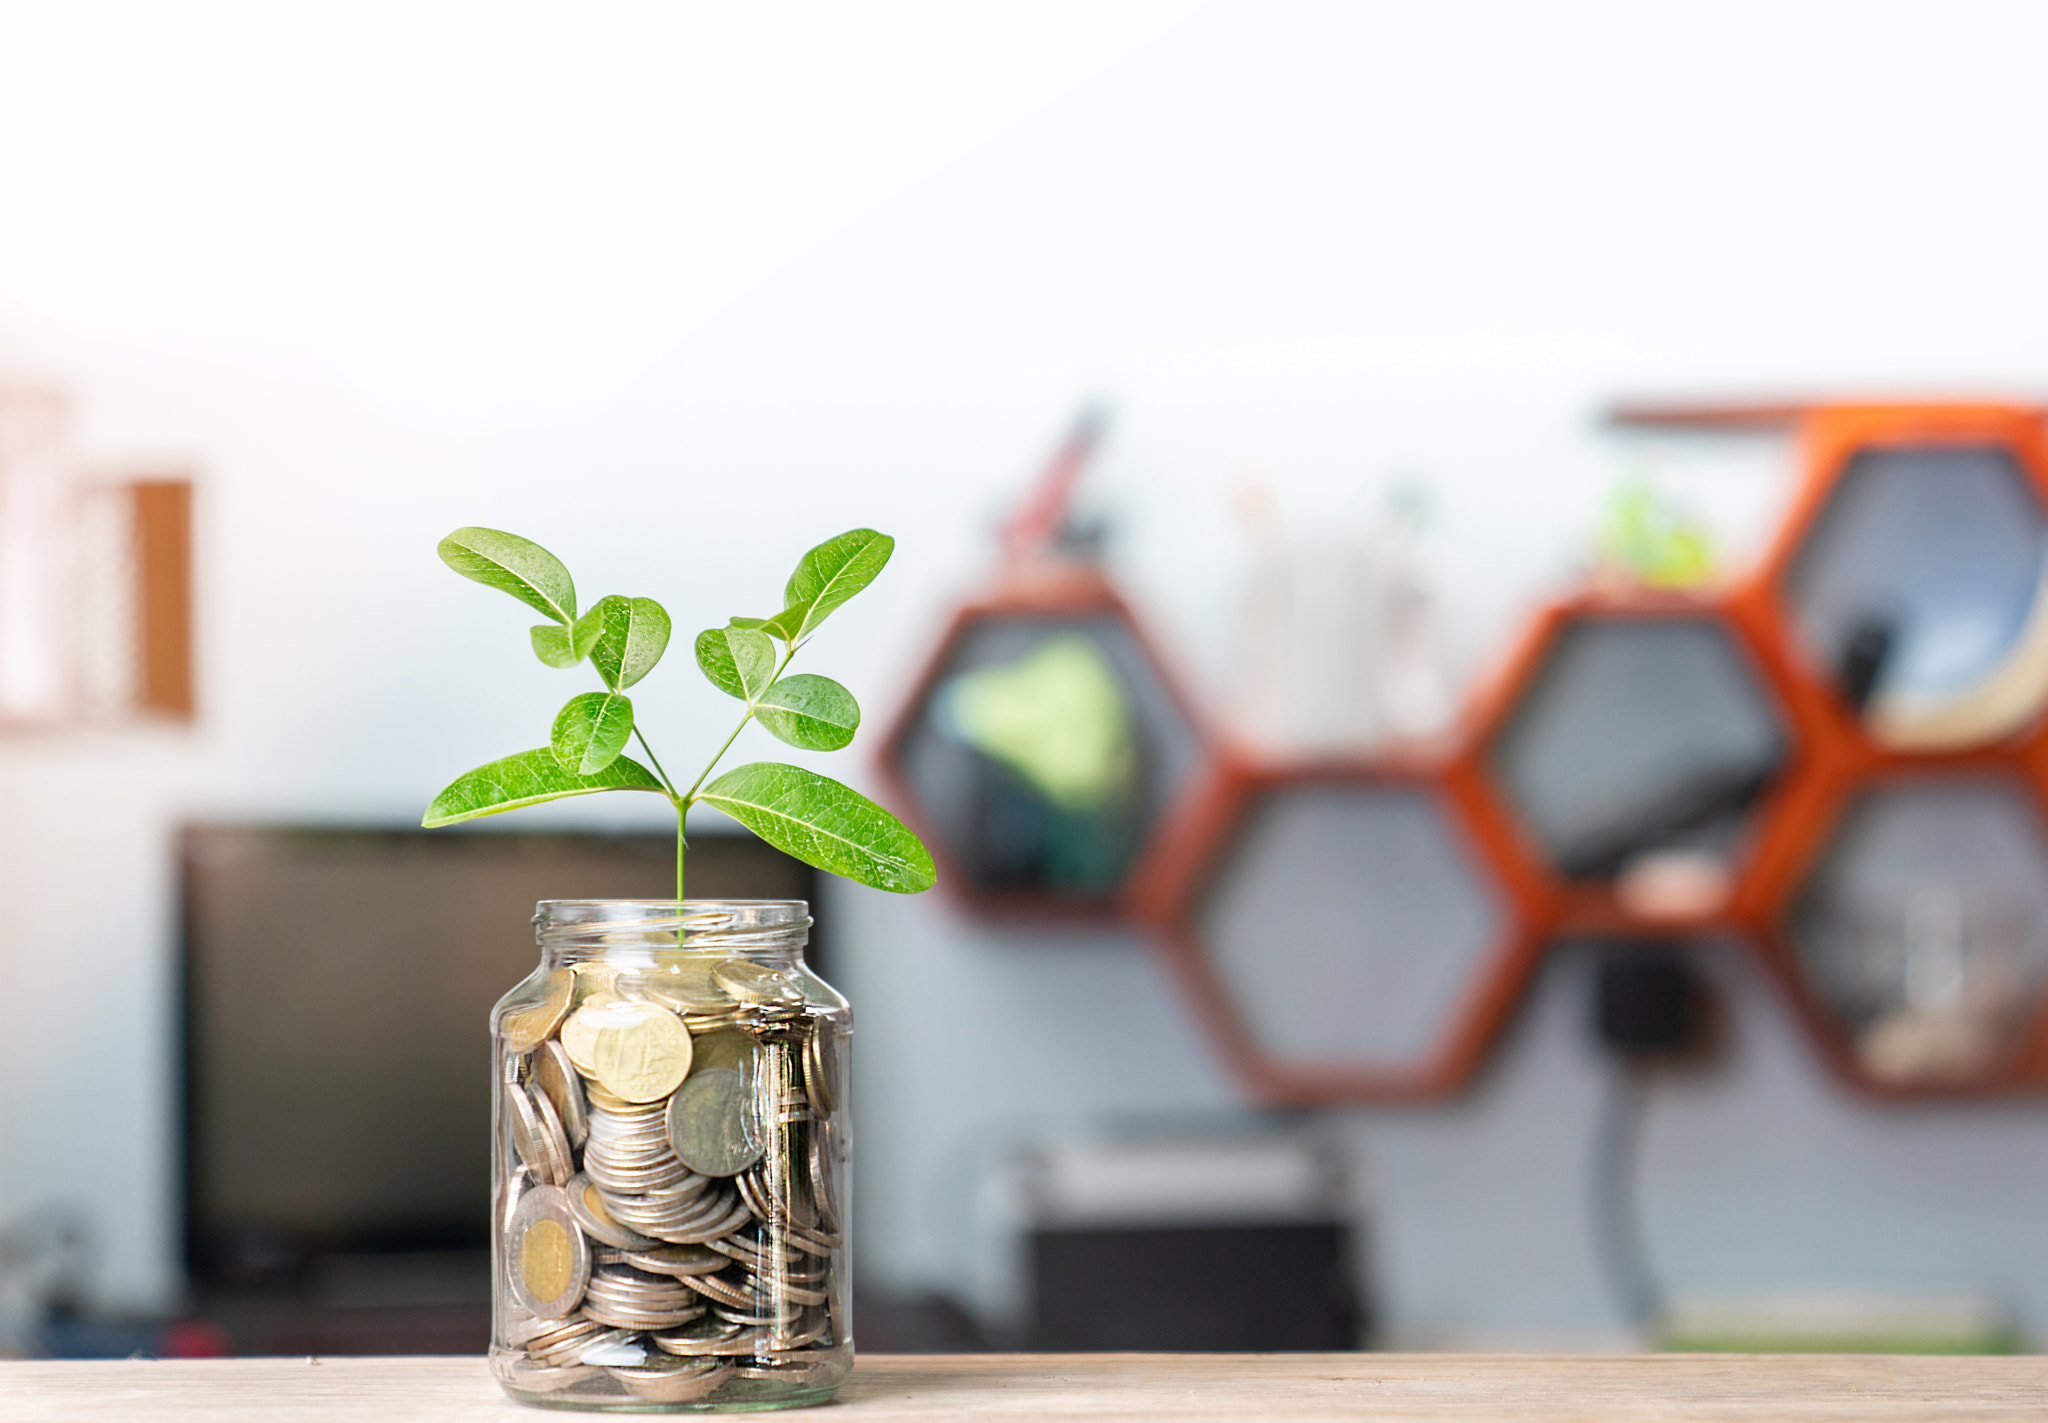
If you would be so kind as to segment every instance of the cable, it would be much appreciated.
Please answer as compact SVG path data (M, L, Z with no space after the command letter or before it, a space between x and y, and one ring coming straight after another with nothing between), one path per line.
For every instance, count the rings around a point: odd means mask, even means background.
M1621 1060L1613 1064L1592 1136L1587 1166L1589 1221L1602 1271L1626 1321L1647 1330L1661 1314L1662 1294L1649 1257L1637 1189L1637 1166L1642 1131L1650 1096L1651 1068Z

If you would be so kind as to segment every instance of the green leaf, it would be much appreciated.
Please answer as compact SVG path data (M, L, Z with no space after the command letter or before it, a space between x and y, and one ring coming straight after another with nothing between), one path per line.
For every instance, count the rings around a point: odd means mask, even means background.
M532 645L537 656L549 666L564 669L574 667L592 652L600 639L605 623L605 605L601 602L568 628L536 624L531 630Z
M576 597L573 582L567 568L545 548L516 535L480 527L463 527L443 539L436 549L443 561L463 576L504 591L566 626L576 619Z
M788 744L807 750L830 751L841 749L852 741L860 721L860 710L850 691L832 679L814 674L800 674L780 679L769 688L757 706L756 719L774 735Z
M761 630L779 636L786 642L793 642L798 635L810 604L804 603L785 608L773 618L732 617L729 621L730 627Z
M659 662L671 637L670 617L658 602L645 598L626 598L612 594L598 603L604 619L603 631L590 657L609 687L619 691L638 682Z
M881 572L893 550L893 539L870 529L855 529L820 544L805 554L787 583L784 602L792 607L808 604L792 640L812 632L834 610L870 583Z
M756 629L729 626L706 630L698 635L695 646L699 666L713 684L734 697L749 701L765 689L774 676L776 660L774 645L767 634Z
M633 728L633 709L630 700L617 692L590 692L571 699L558 714L552 730L551 747L562 768L581 775L594 775L616 760L623 751Z
M550 746L515 754L475 769L458 778L437 795L422 819L423 827L433 828L569 796L612 790L635 790L665 793L657 777L636 762L621 755L597 774L581 775L563 769Z
M760 762L739 767L714 780L698 797L734 818L770 844L815 867L876 888L899 893L915 893L931 888L937 877L930 855L918 839L889 811L837 781L791 765Z

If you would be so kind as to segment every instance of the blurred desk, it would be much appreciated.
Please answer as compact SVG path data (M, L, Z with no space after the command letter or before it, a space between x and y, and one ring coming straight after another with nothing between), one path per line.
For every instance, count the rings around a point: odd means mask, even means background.
M1516 1423L1665 1423L1669 1420L1975 1420L2048 1417L2048 1357L1771 1356L1189 1355L1047 1355L865 1356L834 1409L811 1415L821 1420L1051 1419L1186 1420L1510 1420ZM296 1423L445 1423L449 1420L538 1420L554 1415L504 1400L478 1358L414 1358L0 1363L0 1419L7 1423L118 1420Z

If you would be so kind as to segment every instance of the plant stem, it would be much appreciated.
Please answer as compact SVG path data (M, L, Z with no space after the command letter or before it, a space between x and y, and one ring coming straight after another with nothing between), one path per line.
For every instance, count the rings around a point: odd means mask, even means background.
M744 715L681 799L684 809L696 799L699 790L719 761L754 715L759 698L748 699ZM791 645L783 656L768 684L762 688L763 693L774 685L795 655L797 647Z
M639 742L659 778L673 800L678 799L673 785L637 724L633 729L633 735Z
M676 898L680 901L684 896L684 865L686 850L686 840L684 830L687 802L678 797L673 785L640 728L636 724L632 733L640 744L657 775L677 809L678 819L676 865Z
M676 903L682 903L682 857L691 844L681 831L685 821L690 817L690 809L679 803L676 807Z

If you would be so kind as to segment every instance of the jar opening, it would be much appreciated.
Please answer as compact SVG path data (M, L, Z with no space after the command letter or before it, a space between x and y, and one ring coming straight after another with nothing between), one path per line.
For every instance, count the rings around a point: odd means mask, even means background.
M637 945L646 947L719 949L728 952L745 948L770 949L802 946L812 923L806 901L730 899L684 900L629 900L563 899L539 901L534 916L538 942L545 947L599 947Z

